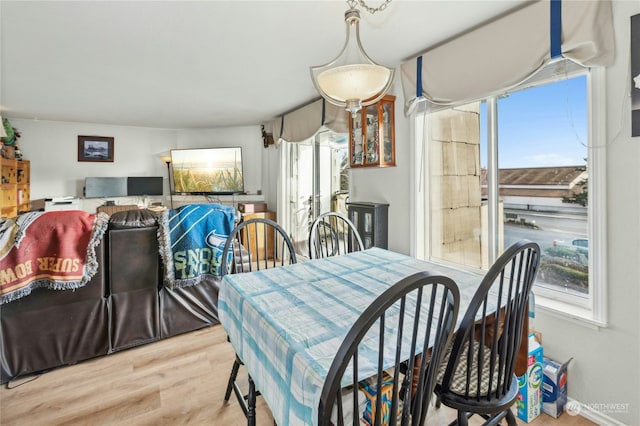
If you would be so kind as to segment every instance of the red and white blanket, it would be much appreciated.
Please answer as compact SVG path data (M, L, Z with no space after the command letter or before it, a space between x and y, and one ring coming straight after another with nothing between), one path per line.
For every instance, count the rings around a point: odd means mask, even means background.
M0 305L28 295L35 288L42 287L59 290L76 289L86 285L96 273L98 267L95 251L103 236L108 224L108 216L103 213L94 215L81 211L56 211L52 212L33 212L24 214L12 219L0 220Z

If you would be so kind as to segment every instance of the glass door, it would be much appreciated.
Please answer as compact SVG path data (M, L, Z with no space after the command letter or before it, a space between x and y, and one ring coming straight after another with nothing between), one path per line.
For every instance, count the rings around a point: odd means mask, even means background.
M310 227L316 217L324 212L333 211L340 211L346 215L346 200L348 196L348 155L347 134L339 134L329 131L322 131L306 141L293 143L283 142L287 155L286 167L287 183L286 187L288 203L287 220L286 224L298 255L308 257L308 239Z

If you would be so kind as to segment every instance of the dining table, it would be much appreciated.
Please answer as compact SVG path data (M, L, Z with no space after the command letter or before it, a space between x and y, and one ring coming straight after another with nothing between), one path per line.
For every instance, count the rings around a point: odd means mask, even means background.
M484 275L481 271L471 271L419 259L389 250L374 247L369 249L337 256L315 259L280 267L224 276L220 286L218 303L219 317L233 347L271 411L277 425L316 425L320 395L327 373L340 345L358 317L376 297L405 277L425 271L433 275L444 275L454 280L459 288L460 300L456 329Z

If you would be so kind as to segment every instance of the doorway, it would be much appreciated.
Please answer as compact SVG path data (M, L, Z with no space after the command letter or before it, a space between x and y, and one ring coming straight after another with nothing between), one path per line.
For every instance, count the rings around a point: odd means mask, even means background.
M323 213L331 211L337 211L347 215L346 204L349 188L348 161L348 135L336 133L329 130L322 130L313 137L301 142L283 142L286 154L286 173L287 179L285 199L288 200L285 224L290 233L297 255L308 257L308 240L310 227L316 217Z

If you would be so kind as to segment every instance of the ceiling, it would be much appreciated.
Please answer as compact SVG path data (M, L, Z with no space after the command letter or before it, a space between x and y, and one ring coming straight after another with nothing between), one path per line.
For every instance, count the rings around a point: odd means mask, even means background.
M319 97L310 79L309 66L323 64L337 55L345 39L344 13L348 7L345 1L308 0L286 1L22 1L1 0L0 5L1 31L1 74L0 111L3 116L29 119L111 124L176 129L255 125L268 122L273 118ZM362 44L374 61L395 68L404 60L444 40L525 3L521 0L416 1L393 0L384 11L372 15L363 10L360 28ZM383 0L367 0L368 6L377 7Z

